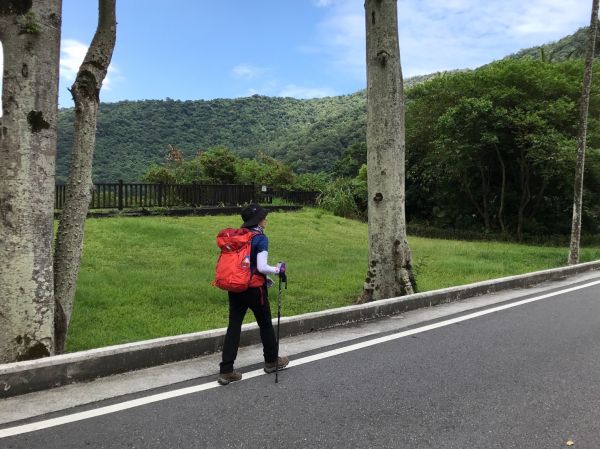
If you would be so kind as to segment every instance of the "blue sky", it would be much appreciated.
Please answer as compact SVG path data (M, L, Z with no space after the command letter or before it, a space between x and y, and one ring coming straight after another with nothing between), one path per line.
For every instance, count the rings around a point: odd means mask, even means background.
M172 98L186 100L245 97L254 94L308 98L352 93L365 87L364 0L169 0L117 0L117 42L109 75L101 93L102 101ZM592 0L398 0L401 58L405 77L449 69L474 68L524 48L556 40L589 23ZM68 91L95 30L97 19L97 0L63 0L63 20L61 62L60 107L68 107L73 104Z

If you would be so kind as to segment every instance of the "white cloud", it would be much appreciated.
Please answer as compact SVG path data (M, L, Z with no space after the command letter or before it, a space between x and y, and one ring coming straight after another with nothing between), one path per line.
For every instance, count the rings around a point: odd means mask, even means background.
M556 40L574 32L580 27L588 24L592 4L579 0L500 0L492 1L470 0L398 0L398 8L401 55L405 76L410 76L444 70L479 66L524 48ZM351 76L357 79L365 79L365 32L363 3L355 0L314 0L316 6L328 6L325 17L319 24L315 41L301 48L306 52L320 52L328 55L334 69L342 76Z
M456 10L466 10L472 8L475 0L424 0L423 4L424 3L428 9L441 9ZM399 10L405 2L400 2Z
M71 39L64 39L61 43L60 68L60 76L70 85L75 79L80 66L87 52L88 46L78 41ZM119 71L112 63L109 67L107 75L103 82L102 90L110 90L111 81L118 76ZM0 45L0 74L3 74L3 50L1 42ZM0 76L0 94L2 87L2 76ZM0 100L0 118L2 115L2 106Z
M556 40L574 32L589 20L588 6L579 0L531 0L526 2L519 0L512 0L488 2L476 2L472 0L457 0L442 3L438 0L426 0L425 4L414 0L402 1L404 11L399 11L401 46L408 74L421 74L430 71L469 67L474 68L522 49Z
M335 95L334 90L327 88L315 88L299 86L293 84L289 84L284 87L278 94L278 96L282 97L305 98L319 98L324 97L331 96Z
M234 77L248 80L253 79L261 75L266 72L266 69L250 65L245 63L241 63L236 66L232 69L232 73Z
M313 0L313 4L318 7L321 8L331 6L337 0Z
M535 35L558 34L562 33L567 34L573 32L578 27L588 23L581 19L589 19L591 12L591 7L588 2L563 0L532 0L534 1L524 2L522 7L523 11L515 19L511 32L518 36L521 35Z
M80 66L84 59L88 49L88 46L76 40L70 39L64 39L61 43L60 70L60 76L64 78L69 84L74 82ZM110 90L111 81L119 73L118 69L111 63L108 69L107 75L103 81L102 86L102 90Z
M252 80L253 86L246 89L246 94L249 96L257 94L261 95L298 98L318 98L335 95L334 89L319 87L309 87L297 85L291 83L283 86L280 80L275 76L270 69L253 66L245 63L236 65L232 70L232 75L238 79L247 80Z
M309 49L313 52L318 52L317 48L329 57L334 70L341 72L345 76L351 76L358 79L364 78L365 42L364 10L358 2L345 0L336 2L332 5L331 14L322 22L318 26L317 45L302 47L303 50Z
M72 82L74 81L78 72L80 66L84 59L88 49L88 46L78 41L71 39L64 39L61 43L60 70L60 73L67 81Z

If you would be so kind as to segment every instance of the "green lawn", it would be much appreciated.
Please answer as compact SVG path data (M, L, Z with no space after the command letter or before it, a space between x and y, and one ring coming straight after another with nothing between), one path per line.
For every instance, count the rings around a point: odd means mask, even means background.
M68 351L74 351L121 343L223 327L227 325L227 306L226 293L211 286L218 251L214 237L223 227L238 227L241 223L239 217L215 216L211 217L148 217L91 219L86 222L85 247L72 322L68 340ZM284 292L282 314L288 316L352 304L360 294L367 267L367 224L344 219L313 209L306 209L300 212L270 213L267 234L270 239L270 264L285 259L289 268L289 288ZM565 265L569 248L538 247L504 243L455 241L409 237L420 292ZM600 248L582 249L582 261L600 259ZM276 289L271 289L272 309L276 312Z

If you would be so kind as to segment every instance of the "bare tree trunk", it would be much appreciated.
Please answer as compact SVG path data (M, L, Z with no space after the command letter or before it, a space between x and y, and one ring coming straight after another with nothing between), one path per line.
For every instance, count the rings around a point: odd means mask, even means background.
M0 122L0 363L43 357L53 353L53 288L52 247L54 201L55 163L57 132L58 78L61 16L61 0L39 0L35 1L3 0L0 4L0 40L3 46L4 60L2 95L3 115Z
M520 178L521 192L518 210L517 225L517 238L520 243L524 239L524 233L525 211L531 200L530 177L530 168L526 160L526 157L522 148L521 151L521 157L517 160L520 168Z
M55 345L57 354L64 352L67 332L72 312L83 246L84 226L86 216L89 208L92 184L92 167L100 89L110 63L116 39L116 27L115 0L99 0L99 17L97 30L71 90L74 99L76 119L68 182L66 189L66 196L58 231L55 252L54 266L55 280L54 288L55 308Z
M496 147L496 154L500 163L501 167L501 172L502 176L501 187L500 202L498 210L498 220L501 228L501 232L504 234L506 233L506 229L504 221L504 208L506 185L506 168L505 164L498 147Z
M482 206L484 225L486 230L491 231L491 226L490 211L488 195L490 190L490 180L485 168L482 163L479 163L478 166L481 176L481 184Z
M471 203L475 208L483 220L484 224L486 230L490 228L489 214L485 210L482 204L479 204L475 198L471 189L467 181L466 181L468 174L464 173L460 182L463 190L466 194Z
M366 0L365 5L366 26L367 94L368 202L369 267L361 301L369 301L414 293L414 280L411 264L411 254L406 235L405 206L405 143L404 98L398 38L397 0Z
M534 205L530 210L529 215L528 213L528 218L531 218L535 216L539 210L544 200L544 193L546 188L548 184L548 180L543 180L538 192L535 196L536 200Z
M593 63L598 19L599 0L593 0L591 18L588 37L582 94L580 101L580 117L577 142L578 143L574 190L574 195L570 249L568 263L570 265L579 263L580 236L581 230L583 185L585 158L588 115Z

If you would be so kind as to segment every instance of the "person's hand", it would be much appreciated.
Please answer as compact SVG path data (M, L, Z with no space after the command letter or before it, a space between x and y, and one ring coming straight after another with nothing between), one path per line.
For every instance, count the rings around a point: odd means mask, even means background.
M285 262L279 262L277 265L278 270L278 274L280 278L281 282L283 282L287 284L286 265Z
M271 278L267 276L266 280L266 284L267 288L271 288L274 284L274 282Z
M280 274L285 273L286 269L286 265L285 262L278 262L276 266L278 271L277 274L282 275Z

